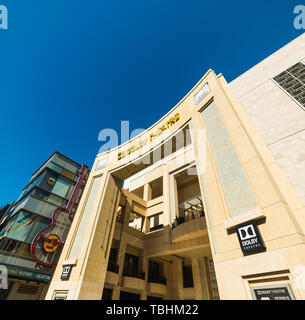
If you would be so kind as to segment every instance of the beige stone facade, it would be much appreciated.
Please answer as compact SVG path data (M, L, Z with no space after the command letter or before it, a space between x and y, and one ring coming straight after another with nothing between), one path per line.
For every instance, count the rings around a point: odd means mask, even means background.
M305 299L305 208L302 199L302 182L296 183L283 165L281 143L290 145L289 152L293 152L294 144L286 142L302 128L302 120L305 116L304 110L275 84L267 77L276 75L305 55L304 36L302 36L256 67L229 84L222 75L209 70L189 93L166 115L143 133L120 146L97 156L62 253L45 299L61 298L70 300L97 299L205 299L241 299L270 298L267 291L272 291L277 298ZM245 254L238 239L238 229L251 223L255 223L263 242L263 249ZM255 97L263 94L270 89L269 98L274 95L275 103L293 113L288 124L274 116L273 102ZM279 139L280 126L292 126L297 117L299 126L288 133L285 129ZM68 266L71 272L66 280L61 279L64 269ZM294 52L296 45L302 52L290 59L290 50Z

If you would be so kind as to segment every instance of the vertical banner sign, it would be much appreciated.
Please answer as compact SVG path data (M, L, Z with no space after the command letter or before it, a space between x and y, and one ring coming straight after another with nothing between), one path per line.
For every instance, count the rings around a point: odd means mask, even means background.
M265 249L263 242L258 230L257 225L255 221L252 221L245 225L241 226L237 228L237 233L240 245L244 255L247 255L256 253L264 251Z

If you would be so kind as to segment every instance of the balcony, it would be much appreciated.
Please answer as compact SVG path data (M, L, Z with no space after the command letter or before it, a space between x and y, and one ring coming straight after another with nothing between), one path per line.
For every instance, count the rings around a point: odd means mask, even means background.
M155 274L149 274L148 277L148 286L147 284L148 293L151 294L164 295L166 294L167 286L166 287L167 281L165 277Z
M199 237L206 236L207 234L207 228L206 221L204 215L199 216L194 218L195 219L186 220L182 223L177 225L174 229L171 230L172 236L172 242L184 241Z
M204 211L194 211L196 212L191 212L184 215L186 216L181 216L176 218L176 219L172 224L172 229L173 229L179 225L185 222L199 218L205 216L205 215Z
M143 279L144 281L145 277L145 272L137 271L132 272L130 271L124 271L123 274L123 276L132 277L140 279Z
M119 269L119 266L113 262L110 261L108 264L107 269L106 277L105 281L106 283L114 285L118 285L119 281L119 277L118 273Z
M191 198L183 202L178 205L179 211L179 217L176 217L175 221L172 224L172 229L185 222L195 219L199 218L205 215L201 197L202 196L198 195L196 196Z
M167 283L167 282L166 278L163 277L159 275L149 275L148 278L148 282L155 283L163 284L166 285Z
M123 272L122 283L121 285L123 288L130 289L138 291L142 291L145 290L145 273L143 272L138 272Z
M175 242L191 239L195 237L204 236L207 234L207 229L204 210L201 198L201 196L195 196L179 204L179 215L172 224L172 241Z

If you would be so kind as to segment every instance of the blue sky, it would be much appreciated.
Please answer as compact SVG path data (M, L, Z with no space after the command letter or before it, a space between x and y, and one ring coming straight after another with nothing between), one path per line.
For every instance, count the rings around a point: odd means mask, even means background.
M34 171L56 150L78 162L87 164L91 167L101 145L97 138L100 130L111 127L120 133L120 120L130 120L130 130L148 127L159 119L187 93L209 68L225 76L230 81L302 33L304 31L294 29L293 22L294 18L293 9L300 1L282 0L232 1L176 0L89 0L85 1L75 0L0 0L0 4L8 7L8 30L0 30L0 50L1 72L0 82L1 114L0 134L2 183L0 187L0 205L16 200Z

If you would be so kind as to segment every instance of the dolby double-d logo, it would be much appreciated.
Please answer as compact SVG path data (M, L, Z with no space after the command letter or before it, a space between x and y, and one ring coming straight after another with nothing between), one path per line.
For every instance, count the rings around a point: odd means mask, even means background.
M239 242L242 250L245 255L250 254L261 251L261 250L265 249L265 247L262 240L257 228L256 222L252 220L249 224L241 226L237 229Z
M238 229L239 234L242 241L250 239L254 237L256 237L256 233L254 229L253 225L249 225Z

